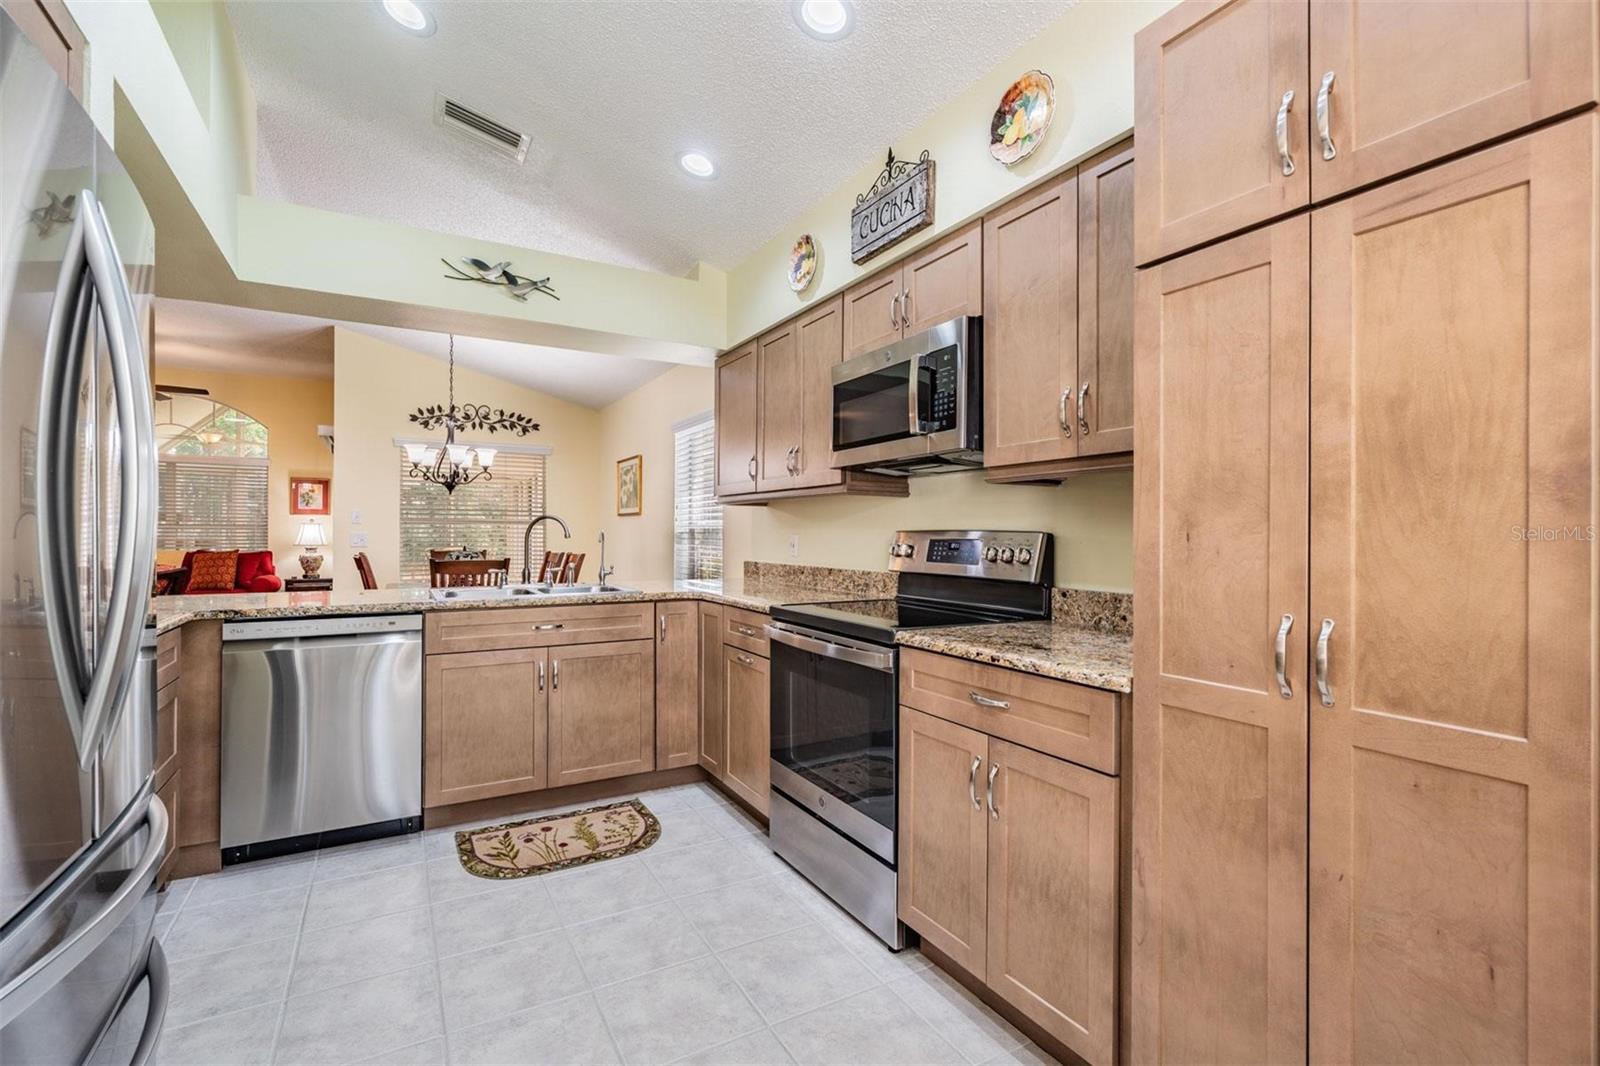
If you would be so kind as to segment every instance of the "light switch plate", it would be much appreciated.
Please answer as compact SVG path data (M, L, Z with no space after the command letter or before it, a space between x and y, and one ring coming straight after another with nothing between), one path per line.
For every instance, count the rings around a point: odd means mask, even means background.
M364 548L368 546L368 536L366 532L352 532L349 541L351 547L360 548Z
M798 535L791 535L789 539L788 550L790 559L797 559L799 552L799 539Z
M363 524L363 513L359 510L351 510L351 523L355 525L359 525Z

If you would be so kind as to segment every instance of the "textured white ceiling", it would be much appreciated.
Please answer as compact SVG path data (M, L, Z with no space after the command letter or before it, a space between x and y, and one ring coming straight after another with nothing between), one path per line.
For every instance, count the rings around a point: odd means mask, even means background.
M799 31L787 0L543 0L522 3L421 0L438 21L434 37L413 37L391 22L377 1L231 0L228 6L258 105L258 193L269 198L678 275L700 260L731 269L823 194L833 189L1071 6L1072 0L858 0L856 30L841 42L820 42ZM533 137L522 167L433 124L437 90ZM721 170L708 182L681 172L676 157L690 148L710 154Z
M440 360L438 379L442 395L446 378L447 334L353 322L336 322L315 317L200 302L160 298L155 303L155 360L159 366L182 366L237 373L316 377L333 377L333 347L325 331L334 324ZM673 367L673 363L457 335L456 354L458 365L589 407L603 407Z

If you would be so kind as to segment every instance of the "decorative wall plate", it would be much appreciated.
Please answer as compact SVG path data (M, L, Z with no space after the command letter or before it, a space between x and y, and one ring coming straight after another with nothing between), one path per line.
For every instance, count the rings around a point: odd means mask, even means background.
M989 149L992 157L1010 167L1033 153L1042 141L1053 119L1054 109L1053 80L1040 70L1031 70L1023 75L1006 90L992 118Z
M790 252L788 268L788 283L791 290L797 293L803 292L811 283L815 275L817 264L817 252L812 236L804 233L795 242Z

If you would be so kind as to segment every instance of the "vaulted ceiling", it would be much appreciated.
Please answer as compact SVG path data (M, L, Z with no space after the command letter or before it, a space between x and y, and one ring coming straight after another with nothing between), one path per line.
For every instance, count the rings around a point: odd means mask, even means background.
M258 194L299 204L679 275L699 261L732 268L824 193L830 191L1072 5L1072 0L858 0L854 33L831 43L802 34L784 0L540 0L520 3L419 0L438 23L434 36L413 37L390 20L377 1L232 0L228 6L258 105ZM532 136L526 162L520 165L434 123L438 92ZM709 181L690 177L676 163L690 149L708 154L720 169Z

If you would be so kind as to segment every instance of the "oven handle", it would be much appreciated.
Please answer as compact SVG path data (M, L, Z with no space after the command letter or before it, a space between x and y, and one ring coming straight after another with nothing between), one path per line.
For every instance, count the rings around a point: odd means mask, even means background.
M770 623L765 628L770 639L805 651L863 666L884 673L894 673L896 655L891 651L874 650L855 645L816 638L777 623Z

